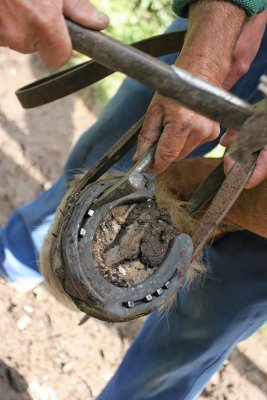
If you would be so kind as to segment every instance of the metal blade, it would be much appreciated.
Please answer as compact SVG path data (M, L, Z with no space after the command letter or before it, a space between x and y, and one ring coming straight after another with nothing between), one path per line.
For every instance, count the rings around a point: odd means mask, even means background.
M154 143L148 150L140 160L125 174L122 177L118 182L109 189L103 193L103 195L94 203L94 207L98 207L102 205L118 199L127 195L137 190L141 190L145 186L146 182L145 177L141 174L152 164L154 157L155 151L158 143Z

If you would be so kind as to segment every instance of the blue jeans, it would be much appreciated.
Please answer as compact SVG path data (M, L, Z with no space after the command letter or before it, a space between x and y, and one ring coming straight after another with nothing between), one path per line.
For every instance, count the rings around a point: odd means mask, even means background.
M164 317L160 312L152 314L148 319L141 333L134 342L112 380L100 395L98 400L190 400L198 396L212 375L221 365L235 345L255 332L267 319L267 241L249 232L244 231L230 234L219 241L205 251L206 262L209 267L207 275L200 284L184 289L179 293L175 308ZM1 251L3 274L12 280L41 279L36 261L41 243L58 204L67 187L68 182L77 169L90 167L111 145L125 131L144 114L153 94L149 89L130 79L126 79L95 125L84 134L74 148L67 162L62 175L52 188L39 196L35 201L16 210L6 226L1 232ZM234 86L233 93L253 103L260 99L256 89L260 76L267 71L267 59L265 50L267 46L267 33L265 33L260 50L248 73ZM216 145L216 141L201 146L190 155L194 156L204 154ZM186 21L177 18L169 30L182 29L186 27ZM131 162L131 151L119 164L119 168L128 168ZM173 63L176 55L162 58L169 63Z

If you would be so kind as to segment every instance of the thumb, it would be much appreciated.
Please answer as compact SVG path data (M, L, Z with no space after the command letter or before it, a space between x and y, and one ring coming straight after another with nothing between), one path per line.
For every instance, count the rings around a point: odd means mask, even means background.
M233 142L237 140L239 134L238 131L237 131L233 129L228 129L221 138L220 140L220 144L224 147L229 147Z
M224 156L224 171L225 175L227 175L233 167L235 163L235 162L230 156L227 152Z
M225 133L221 138L220 140L220 144L225 147L229 147L238 137L239 132L233 129L228 129ZM224 172L226 176L232 168L234 166L235 162L230 156L227 152L226 152L224 156Z
M63 11L64 15L74 22L85 27L96 30L101 30L107 27L109 23L109 17L105 14L101 12L97 11L97 9L87 0L75 0L77 1L69 0L64 0L63 7Z

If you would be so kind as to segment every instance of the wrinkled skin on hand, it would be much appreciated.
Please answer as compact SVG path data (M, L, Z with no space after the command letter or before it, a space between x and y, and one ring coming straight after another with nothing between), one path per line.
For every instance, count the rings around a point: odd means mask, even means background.
M174 101L156 93L147 111L147 115L138 139L138 155L144 153L151 144L159 140L154 159L154 167L151 172L162 172L175 160L181 160L195 148L206 141L216 139L220 131L219 124L179 105Z
M240 8L229 2L219 1L201 1L194 3L190 6L189 23L189 29L184 46L176 64L203 79L218 86L228 90L247 72L259 48L266 24L266 11L254 17L247 19L244 12ZM138 140L137 151L134 157L134 161L138 160L151 144L159 140L156 151L154 163L150 169L151 172L159 173L163 171L175 160L181 160L202 143L215 139L219 133L219 128L218 124L191 111L171 100L156 94L153 99L148 109L145 121ZM263 163L267 162L267 156L261 155L259 159L258 166L249 183L254 185L260 182L259 176L263 177L263 169L267 172L267 165L262 169ZM228 160L226 156L226 172L228 168Z
M94 6L87 0L0 0L0 46L4 46L23 53L32 53L37 51L44 62L52 67L57 67L61 66L67 62L71 55L71 42L66 25L64 20L64 16L79 24L91 29L98 30L104 29L108 25L109 21L107 16L98 12Z

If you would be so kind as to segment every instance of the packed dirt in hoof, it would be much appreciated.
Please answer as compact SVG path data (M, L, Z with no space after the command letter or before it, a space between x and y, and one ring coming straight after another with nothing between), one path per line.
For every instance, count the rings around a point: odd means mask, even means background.
M170 242L178 233L171 223L169 214L164 209L158 209L155 201L150 200L141 203L119 206L113 209L110 213L106 215L101 224L97 229L93 244L93 253L94 263L104 277L110 282L121 287L128 287L133 286L141 282L149 276L154 273L165 257Z

